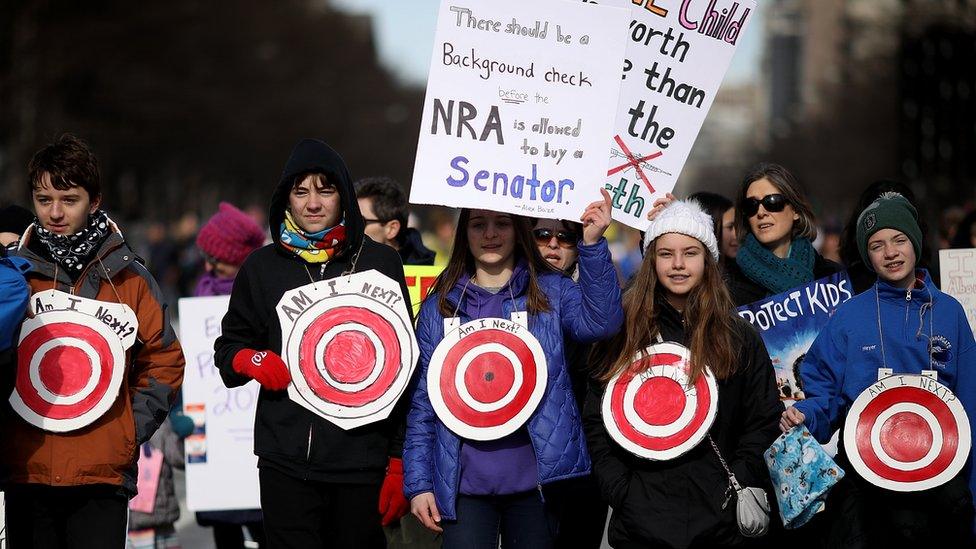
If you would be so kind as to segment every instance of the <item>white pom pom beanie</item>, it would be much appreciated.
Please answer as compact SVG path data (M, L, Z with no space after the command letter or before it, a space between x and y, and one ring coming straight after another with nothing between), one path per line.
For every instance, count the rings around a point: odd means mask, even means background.
M701 241L715 260L719 261L719 251L717 242L714 232L714 225L711 216L704 212L699 204L692 200L676 200L664 208L651 223L646 233L644 241L644 250L645 254L650 243L661 235L669 233L677 233L686 235Z

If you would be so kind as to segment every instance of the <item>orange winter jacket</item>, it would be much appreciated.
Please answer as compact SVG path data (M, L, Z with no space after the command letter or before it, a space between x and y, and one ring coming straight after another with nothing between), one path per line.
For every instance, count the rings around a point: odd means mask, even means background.
M7 397L13 389L16 364L1 365L6 385L0 397L0 478L4 483L33 483L61 486L100 484L119 485L128 496L135 494L137 451L141 443L147 441L165 419L183 379L184 356L170 321L169 313L158 286L146 267L140 263L119 232L112 232L101 246L96 256L72 284L63 269L58 269L30 243L32 229L28 228L17 250L10 253L28 259L33 266L26 274L32 294L53 288L87 298L128 304L138 318L137 340L126 353L126 368L119 394L108 411L91 424L78 430L62 433L47 432L30 425L12 410Z

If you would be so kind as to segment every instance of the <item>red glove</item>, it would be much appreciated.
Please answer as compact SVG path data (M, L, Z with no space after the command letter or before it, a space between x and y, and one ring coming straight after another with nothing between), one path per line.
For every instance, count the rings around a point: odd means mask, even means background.
M234 357L232 364L233 370L240 374L254 379L265 388L272 390L285 390L291 381L289 370L279 355L269 351L257 351L245 348L239 351Z
M383 527L395 523L409 512L410 505L403 493L403 475L402 460L398 458L390 458L386 475L381 488L379 499L379 512L382 516L381 523Z

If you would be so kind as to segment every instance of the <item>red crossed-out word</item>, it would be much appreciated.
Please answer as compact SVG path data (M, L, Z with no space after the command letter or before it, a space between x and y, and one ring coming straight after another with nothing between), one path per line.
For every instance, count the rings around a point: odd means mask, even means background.
M618 144L628 160L626 163L611 169L607 172L609 176L625 170L631 167L635 168L638 175L652 194L656 192L643 170L641 164L642 162L656 158L664 154L660 151L648 155L640 156L634 155L625 144L619 135L614 136L614 141Z

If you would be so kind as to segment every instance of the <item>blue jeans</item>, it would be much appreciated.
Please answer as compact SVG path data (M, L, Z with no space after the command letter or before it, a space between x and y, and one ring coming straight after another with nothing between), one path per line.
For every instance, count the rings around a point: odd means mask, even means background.
M444 521L443 549L498 549L500 535L502 549L551 549L554 544L557 526L557 517L544 503L538 491L533 490L510 495L496 496L470 496L459 494L456 505L457 521Z

